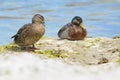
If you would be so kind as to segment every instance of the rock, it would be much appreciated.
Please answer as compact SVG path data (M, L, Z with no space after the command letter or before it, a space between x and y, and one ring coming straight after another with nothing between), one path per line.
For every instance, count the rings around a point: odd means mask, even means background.
M37 42L36 46L37 46L39 50L37 50L33 53L39 53L37 54L42 55L49 57L47 58L62 58L65 62L70 63L85 64L89 65L96 64L101 64L111 62L115 62L119 59L120 51L120 38L113 39L111 38L102 37L94 38L87 38L84 40L72 41L64 39L65 40L60 40L56 38L51 38L47 37L42 39L38 42ZM4 48L2 47L1 46L0 51L4 51L5 48L8 52L13 51L10 53L14 52L18 53L22 50L20 48L13 44L9 44L9 45L4 46ZM22 51L24 51L23 49ZM32 53L34 52L30 52Z
M36 45L39 49L34 51L35 52L27 52L16 45L12 43L7 45L3 46L0 47L0 80L47 80L94 80L120 80L119 76L120 72L120 64L119 66L120 60L119 56L120 54L120 39L118 38L116 39L106 38L100 37L102 38L87 38L83 41L74 41L64 40L60 40L56 38L44 38L39 41Z
M37 43L40 49L40 50L44 51L47 50L53 50L58 51L60 50L66 52L67 56L65 60L69 63L69 62L73 62L87 64L97 64L102 61L100 60L102 59L108 59L104 62L102 63L109 62L114 62L118 60L119 58L120 48L119 43L120 45L120 38L114 39L104 37L100 37L98 38L86 38L83 42L83 40L76 41L64 40L59 40L54 38L44 39Z

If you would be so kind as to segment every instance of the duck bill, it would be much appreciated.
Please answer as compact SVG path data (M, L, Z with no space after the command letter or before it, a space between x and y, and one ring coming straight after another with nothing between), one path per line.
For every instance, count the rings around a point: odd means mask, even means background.
M83 23L81 23L80 26L85 29L85 25L84 27Z

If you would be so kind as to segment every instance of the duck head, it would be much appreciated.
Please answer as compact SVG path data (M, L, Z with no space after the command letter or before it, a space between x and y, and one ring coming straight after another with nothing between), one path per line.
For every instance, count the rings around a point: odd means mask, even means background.
M35 15L34 15L32 19L32 23L40 23L44 24L45 22L44 21L44 17L42 15L38 14L37 14Z
M72 19L71 23L77 26L80 26L84 28L83 23L83 21L81 17L77 16L76 16Z

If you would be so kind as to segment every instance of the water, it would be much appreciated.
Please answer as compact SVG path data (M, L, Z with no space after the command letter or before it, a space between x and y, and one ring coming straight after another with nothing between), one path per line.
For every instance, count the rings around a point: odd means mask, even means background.
M99 37L99 36L106 37L112 37L118 35L120 35L120 0L49 0L51 1L43 0L0 0L0 45L6 44L12 42L12 39L9 38L14 35L18 30L19 28L23 26L23 24L30 23L33 16L33 15L38 13L41 14L45 17L46 21L46 31L45 36L48 36L57 37L57 33L60 28L61 27L65 24L71 21L72 18L77 15L82 17L84 21L84 25L85 25L88 32L88 36Z

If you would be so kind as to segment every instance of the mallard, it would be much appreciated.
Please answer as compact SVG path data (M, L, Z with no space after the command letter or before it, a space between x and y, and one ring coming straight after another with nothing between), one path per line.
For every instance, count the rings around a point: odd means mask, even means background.
M70 23L67 24L62 27L58 32L58 37L61 39L76 40L82 40L86 37L87 33L87 32L84 26L83 25L83 21L81 17L77 16L75 16Z
M35 48L34 44L43 36L45 32L44 23L44 17L42 15L38 14L34 15L32 19L32 23L29 23L22 26L24 27L22 27L18 30L17 34L16 34L10 38L14 38L14 42L21 47L27 47L32 45L33 48Z

